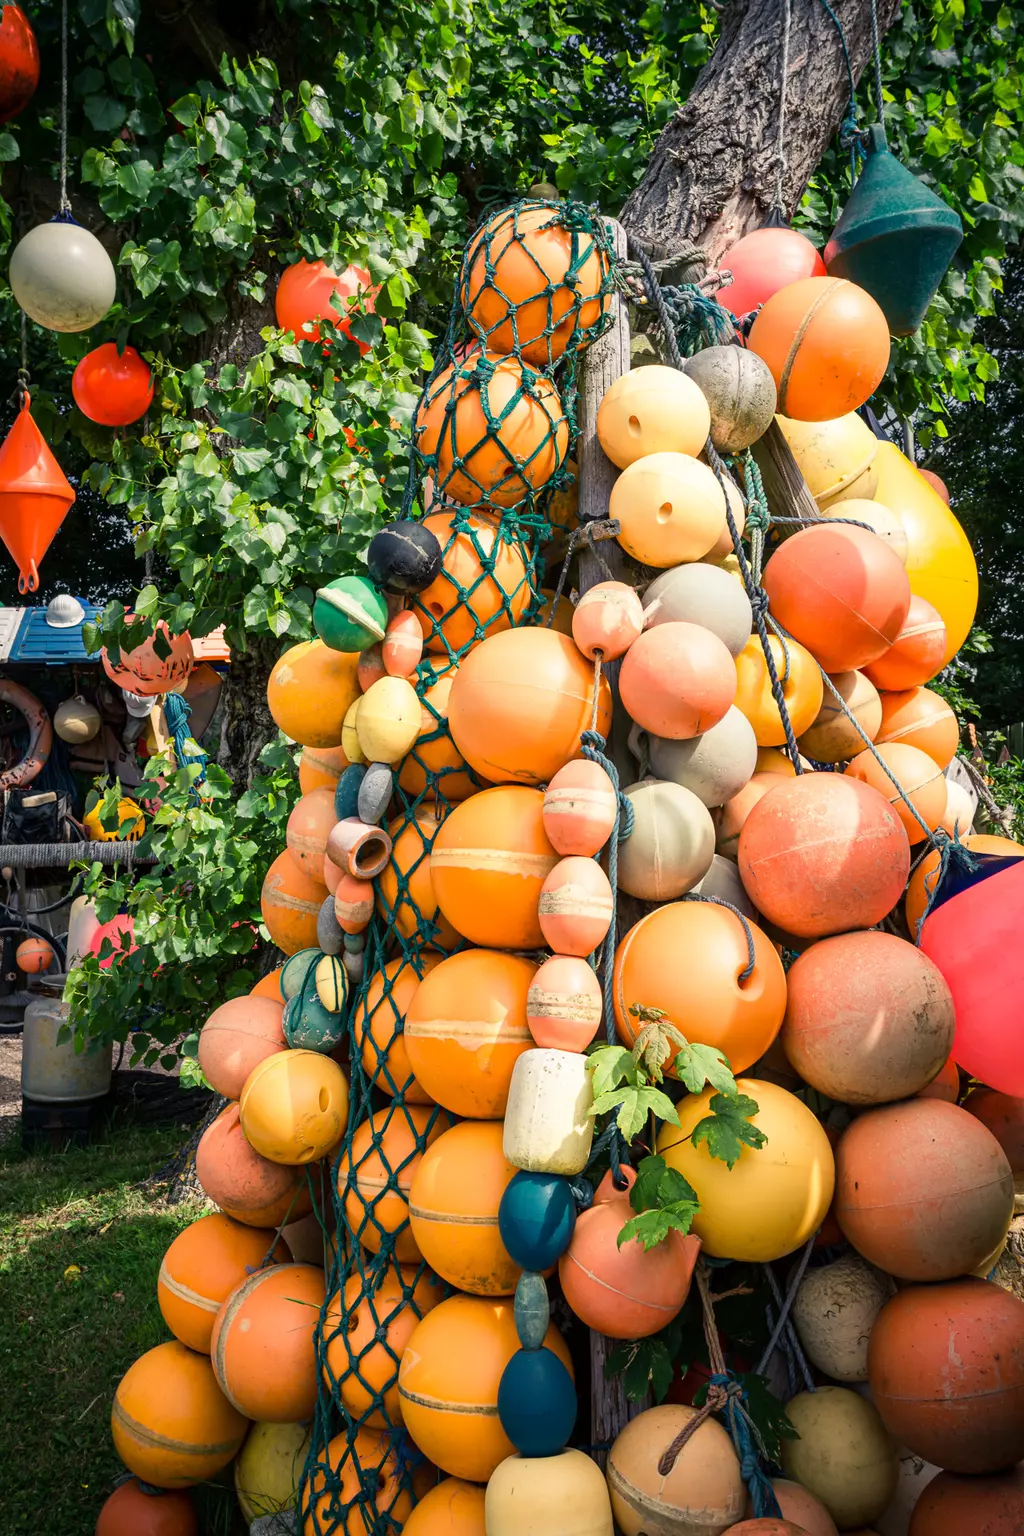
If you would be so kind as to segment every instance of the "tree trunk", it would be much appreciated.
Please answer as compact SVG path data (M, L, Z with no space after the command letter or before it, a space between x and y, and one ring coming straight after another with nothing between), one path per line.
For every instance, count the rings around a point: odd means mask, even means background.
M684 238L698 243L713 266L738 238L764 221L772 207L776 184L776 160L784 7L786 0L735 0L724 9L720 41L688 98L661 133L644 178L626 202L621 217L628 231L643 240L657 257L675 250ZM790 217L845 112L850 95L839 35L820 0L789 0L791 15L781 187L785 214ZM871 56L871 9L869 0L832 0L832 7L842 24L856 81ZM900 0L877 0L879 33L883 36L899 15Z
M265 745L275 736L277 729L267 706L267 682L271 670L281 651L281 642L270 635L249 635L245 652L233 651L219 712L219 738L216 761L232 777L239 792L249 786L256 772L259 755Z

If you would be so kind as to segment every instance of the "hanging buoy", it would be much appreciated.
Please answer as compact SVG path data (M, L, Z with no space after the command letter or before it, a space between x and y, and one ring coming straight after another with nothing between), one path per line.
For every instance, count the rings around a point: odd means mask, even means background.
M732 283L718 291L714 298L736 316L741 317L758 308L780 289L801 279L825 275L825 266L819 253L807 237L796 230L769 226L751 231L725 252L719 264L721 270L732 272Z
M16 301L30 318L47 329L64 333L75 333L87 330L104 318L114 302L116 291L116 275L110 258L100 241L66 214L61 214L29 231L16 246L10 260L9 279Z
M883 125L874 123L868 130L867 158L847 204L823 253L829 275L852 280L878 301L893 336L907 337L919 328L963 238L963 227L957 214L889 152Z
M117 663L111 661L105 647L100 653L106 675L123 690L146 698L181 689L190 677L194 664L194 650L189 633L172 634L162 619L157 626L164 654L156 648L155 635L150 635L133 648L121 650ZM126 622L130 625L136 621L130 617Z
M72 395L79 409L92 421L108 427L127 426L139 420L145 413L153 399L154 389L152 371L134 347L128 346L120 354L115 342L108 342L88 353L78 364L72 377Z
M39 590L38 566L75 499L75 493L49 448L30 413L31 397L26 390L14 424L0 448L0 536L19 569L19 593Z
M890 341L885 317L873 297L857 286L841 278L811 277L782 288L763 306L751 329L748 345L769 365L778 390L778 411L799 421L827 421L860 408L874 392L884 376L890 357Z
M333 273L322 260L310 262L304 258L284 269L279 280L275 298L275 316L281 329L293 332L297 340L321 340L323 326L335 327L351 340L351 319L342 316L331 301L336 294L351 312L360 302L367 312L372 313L377 290L371 285L370 272L351 263L341 274ZM370 351L369 345L356 339L360 352L364 354Z
M19 115L32 99L38 85L40 74L40 61L37 41L31 25L24 11L17 4L5 3L0 18L0 122L6 122Z

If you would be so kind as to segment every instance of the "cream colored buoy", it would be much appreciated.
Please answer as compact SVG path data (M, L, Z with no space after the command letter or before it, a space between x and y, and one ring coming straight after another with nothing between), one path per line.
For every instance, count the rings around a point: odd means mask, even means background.
M709 811L696 794L678 784L649 778L624 790L634 813L633 833L618 846L618 886L628 894L645 901L671 901L687 892L706 875L714 856L715 830Z
M822 1268L808 1270L793 1301L792 1316L801 1343L812 1364L834 1380L841 1382L863 1382L868 1380L867 1357L868 1340L876 1317L895 1291L893 1279L870 1265L857 1254L849 1254Z
M408 753L420 732L422 724L422 708L413 685L405 677L386 676L373 683L358 703L356 730L361 753L368 763L396 764Z
M548 1457L528 1458L514 1455L501 1462L488 1481L485 1498L485 1536L594 1536L613 1536L613 1521L607 1486L595 1462L581 1451L569 1449Z
M899 1472L897 1452L875 1405L853 1391L831 1385L796 1395L786 1406L786 1413L800 1437L783 1441L781 1459L784 1474L807 1488L824 1504L841 1531L876 1519L887 1508L896 1490Z
M111 259L97 237L72 220L59 217L29 231L16 246L10 260L9 279L16 301L30 318L48 330L64 333L75 333L90 329L107 315L116 297L116 275Z
M102 723L99 711L94 704L80 696L76 696L61 703L55 712L53 720L54 729L59 738L70 744L81 744L94 739L98 733Z
M734 657L742 651L750 637L752 629L752 609L741 582L721 566L696 563L677 566L662 573L648 586L643 596L645 628L667 622L679 621L691 623L709 629L721 639Z
M610 496L609 516L621 524L617 542L641 564L662 568L700 560L714 546L726 524L726 501L714 471L685 453L654 453L629 465L615 482Z
M720 453L740 453L763 436L772 422L777 402L776 386L768 365L755 352L733 345L706 347L687 360L684 372L698 384L708 402L711 416L710 436L715 447Z
M609 388L600 402L596 424L598 439L607 457L621 470L639 459L666 452L695 455L702 451L710 430L710 408L698 385L683 372L663 365L652 365L621 375Z
M520 1055L513 1070L504 1120L503 1148L505 1157L518 1169L572 1176L582 1171L590 1156L594 1124L589 1112L593 1102L592 1081L583 1055L565 1050L533 1048Z
M724 805L748 783L756 769L758 749L754 730L748 719L733 705L718 723L699 736L687 740L675 741L652 736L648 739L651 770L657 778L675 783L695 795L709 808Z

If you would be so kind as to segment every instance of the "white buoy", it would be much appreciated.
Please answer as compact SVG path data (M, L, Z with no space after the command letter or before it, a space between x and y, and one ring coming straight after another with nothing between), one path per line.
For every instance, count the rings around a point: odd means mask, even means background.
M10 264L9 279L16 301L31 319L51 331L71 333L87 330L104 318L115 301L116 277L112 261L98 238L70 219L58 218L30 230L15 247Z

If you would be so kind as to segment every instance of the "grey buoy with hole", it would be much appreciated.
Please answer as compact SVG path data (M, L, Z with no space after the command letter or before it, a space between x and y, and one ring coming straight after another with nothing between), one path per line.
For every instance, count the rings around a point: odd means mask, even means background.
M711 415L710 435L715 448L721 453L740 453L763 436L773 421L777 403L777 391L771 371L761 357L751 351L732 345L705 348L686 361L685 371L700 388L708 402Z
M709 808L724 805L746 785L755 772L758 748L754 730L749 720L733 705L718 723L699 736L685 740L670 740L654 736L649 736L649 759L652 772L659 779L670 781L692 792Z
M643 596L646 629L660 623L677 621L693 623L708 629L720 638L735 658L750 639L753 621L751 605L741 583L732 575L720 567L701 563L693 563L674 567L662 573L649 586Z

